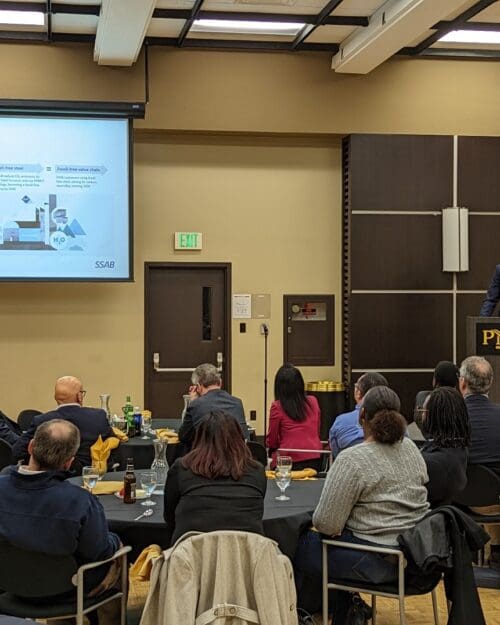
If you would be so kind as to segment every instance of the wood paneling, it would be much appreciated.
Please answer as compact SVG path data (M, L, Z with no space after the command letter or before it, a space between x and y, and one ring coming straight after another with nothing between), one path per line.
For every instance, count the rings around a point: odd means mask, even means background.
M468 316L478 316L483 299L483 295L477 294L459 294L457 296L457 365L467 356L472 354L467 354L466 343L466 321Z
M500 263L500 246L499 242L500 232L500 217L492 215L469 215L469 271L457 274L457 289L483 290L486 292L497 264ZM498 174L500 179L500 168Z
M421 211L440 210L452 204L453 143L451 136L400 135L352 135L350 160L351 210L406 210Z
M442 272L442 229L440 216L420 215L351 215L351 242L353 251L351 261L351 289L381 289L385 290L402 289L406 290L419 289L452 289L452 274Z
M500 211L500 137L459 137L458 142L458 204L472 211Z
M352 294L351 299L351 366L356 369L381 368L433 368L438 361L452 359L452 296L447 294Z

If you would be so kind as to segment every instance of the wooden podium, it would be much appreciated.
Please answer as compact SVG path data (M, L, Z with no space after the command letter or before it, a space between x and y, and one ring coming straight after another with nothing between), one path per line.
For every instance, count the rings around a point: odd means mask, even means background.
M467 317L466 347L467 351L467 355L475 355L482 356L489 361L493 369L493 382L490 391L489 396L492 402L500 403L500 317Z

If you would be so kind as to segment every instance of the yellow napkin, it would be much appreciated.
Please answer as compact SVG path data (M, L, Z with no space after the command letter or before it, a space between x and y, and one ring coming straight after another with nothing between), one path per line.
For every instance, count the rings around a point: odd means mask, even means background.
M98 481L92 491L96 495L113 494L123 488L123 481Z
M117 448L120 442L118 438L110 437L103 441L100 434L97 440L90 448L92 462L92 466L96 467L100 474L103 474L107 472L107 462L111 452L111 450Z
M291 470L291 476L292 480L303 480L314 479L317 474L317 471L311 468L304 468L306 469L295 471ZM275 471L268 470L266 473L266 477L269 479L275 479Z
M115 427L112 427L112 430L116 438L118 438L120 442L126 442L130 439L127 435L127 434Z
M175 444L179 442L178 435L172 430L168 428L160 428L155 430L156 434L159 439L164 441L170 444Z
M153 544L142 550L137 559L132 565L129 570L129 575L130 577L140 581L149 581L154 558L155 559L162 556L162 550L160 546L156 544Z

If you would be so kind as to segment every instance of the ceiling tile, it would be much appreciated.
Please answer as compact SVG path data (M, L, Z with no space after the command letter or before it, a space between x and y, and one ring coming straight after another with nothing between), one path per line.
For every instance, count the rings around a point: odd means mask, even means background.
M177 19L163 19L153 18L150 23L146 36L151 37L178 37L185 23L185 20Z
M339 43L357 29L353 26L333 26L329 25L327 26L322 26L315 29L310 36L308 36L305 42L308 43Z
M53 32L77 34L95 34L97 29L98 20L98 16L89 15L56 13L52 17L52 28Z
M386 0L344 0L331 14L335 16L370 16L379 8L383 5Z

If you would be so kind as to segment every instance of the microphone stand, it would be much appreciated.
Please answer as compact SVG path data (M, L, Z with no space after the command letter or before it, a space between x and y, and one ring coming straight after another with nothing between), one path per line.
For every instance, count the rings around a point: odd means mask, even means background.
M268 381L267 377L268 373L268 343L269 327L264 322L261 326L261 331L264 336L264 446L267 450L266 442L267 430L267 387Z

